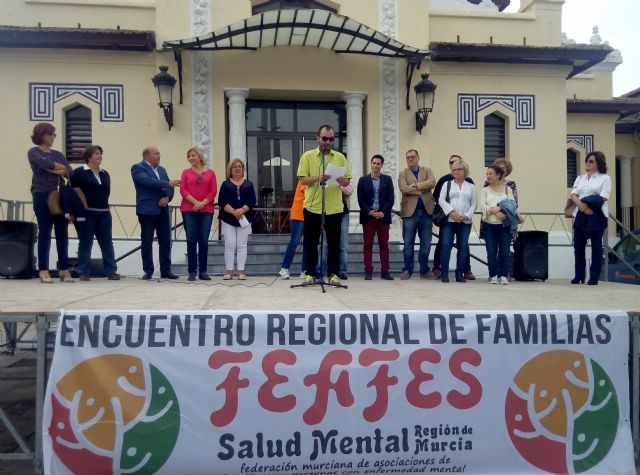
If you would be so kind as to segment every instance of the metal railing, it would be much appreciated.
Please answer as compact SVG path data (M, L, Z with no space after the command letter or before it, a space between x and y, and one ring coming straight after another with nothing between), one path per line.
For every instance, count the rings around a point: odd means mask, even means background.
M572 247L573 237L572 220L564 217L563 213L535 212L520 212L525 221L518 226L518 231L541 230L555 235L556 239L549 243L549 247ZM113 241L139 241L139 225L135 212L135 204L111 204L113 220ZM287 224L289 216L289 208L261 207L255 209L256 218L265 234L288 234ZM0 219L36 222L31 201L0 199ZM632 273L640 278L640 273L609 246L609 236L605 232L603 245L604 251L603 279L608 280L609 252L626 265ZM172 228L172 239L177 242L186 242L179 206L170 206L172 223L176 223ZM479 230L481 213L476 212L473 220L470 238L470 248L485 246L479 237ZM640 239L614 215L608 216L624 234L629 234L640 243ZM402 222L398 211L393 211L391 230L401 235ZM221 228L215 219L210 234L210 240L221 240ZM120 260L138 251L138 247L117 258ZM471 258L485 265L486 261L471 253ZM74 227L70 227L69 234L72 239L76 237ZM350 219L357 223L358 209L349 211L357 216ZM358 232L360 225L356 224L352 229ZM438 233L434 227L433 237L439 237Z

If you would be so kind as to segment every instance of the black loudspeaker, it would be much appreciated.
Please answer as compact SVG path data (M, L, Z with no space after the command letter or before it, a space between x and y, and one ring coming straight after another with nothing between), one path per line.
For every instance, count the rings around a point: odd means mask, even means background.
M514 275L515 279L520 281L539 280L547 280L548 276L548 233L543 231L524 231L518 233L518 237L514 242Z
M23 221L0 221L0 276L5 277L32 278L35 273L35 267L34 246L37 234L37 224Z

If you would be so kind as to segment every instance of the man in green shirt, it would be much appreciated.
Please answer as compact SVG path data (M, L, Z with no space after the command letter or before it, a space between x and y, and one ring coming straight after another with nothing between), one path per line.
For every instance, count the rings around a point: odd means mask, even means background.
M304 284L313 284L316 280L316 271L318 260L318 253L317 248L322 229L323 193L324 187L324 207L325 219L324 226L328 249L328 270L330 284L339 284L339 268L341 225L343 209L342 192L341 187L349 185L351 177L350 167L344 155L332 149L335 139L335 131L330 125L323 125L319 128L317 136L318 148L305 152L300 159L297 175L302 183L307 186L304 205L304 248L306 267L306 275ZM345 169L343 175L328 183L331 177L326 171L329 164Z

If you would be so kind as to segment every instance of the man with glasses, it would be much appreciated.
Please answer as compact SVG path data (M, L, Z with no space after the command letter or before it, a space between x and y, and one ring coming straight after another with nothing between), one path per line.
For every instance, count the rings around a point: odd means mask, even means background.
M335 131L330 125L323 125L319 128L317 136L318 148L305 152L300 159L297 175L302 183L307 186L304 204L304 248L306 267L306 274L304 284L308 285L316 283L318 258L318 244L321 232L323 210L325 215L324 227L328 248L328 264L329 284L340 284L340 249L341 227L344 207L342 197L342 187L349 185L351 177L350 167L344 155L332 149L335 139ZM337 177L335 183L326 183L332 177L324 172L329 164L345 169L343 176ZM323 208L323 194L324 196L324 211Z
M402 195L400 212L402 220L404 248L403 247L404 263L403 271L399 277L403 281L411 278L414 268L414 248L416 232L420 238L419 254L420 278L425 279L435 279L434 274L429 271L428 259L430 250L432 231L432 215L435 204L432 194L435 184L435 178L431 169L419 165L420 156L415 149L410 149L406 153L407 168L400 172L398 180L399 188Z
M436 279L441 279L440 261L441 242L439 238L434 251L434 263L433 272ZM434 201L438 202L442 187L449 181L454 180L453 174L449 173L442 176L438 181L433 192ZM470 253L468 249L465 267L464 278L467 280L475 280L476 278L471 270L470 259ZM453 164L457 161L463 159L459 155L454 154L449 157L449 168L451 169ZM475 184L469 176L464 179L471 184Z

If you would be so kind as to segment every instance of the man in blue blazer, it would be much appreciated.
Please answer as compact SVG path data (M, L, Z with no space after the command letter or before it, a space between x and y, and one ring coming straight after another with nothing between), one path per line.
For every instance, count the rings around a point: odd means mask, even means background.
M151 280L154 272L152 245L155 231L159 246L159 257L161 278L178 279L176 275L171 272L171 234L170 209L168 205L174 194L173 187L179 186L180 180L170 180L166 171L160 164L160 152L156 146L148 146L142 152L143 160L131 167L131 173L136 191L136 212L141 228L141 252L144 274L142 280Z
M357 194L360 211L360 222L363 226L364 245L363 249L365 270L365 280L371 280L373 273L372 254L374 235L378 237L381 267L381 278L385 280L393 280L394 278L389 271L389 249L388 244L392 210L394 202L394 191L392 178L381 173L384 163L384 159L381 155L377 154L371 158L371 173L358 179Z

